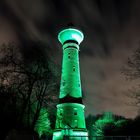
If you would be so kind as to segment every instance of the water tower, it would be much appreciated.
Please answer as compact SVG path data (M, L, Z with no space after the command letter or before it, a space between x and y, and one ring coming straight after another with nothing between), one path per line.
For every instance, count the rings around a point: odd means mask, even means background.
M73 28L68 28L63 30L58 34L58 38L60 42L62 45L63 51L62 72L61 77L60 92L59 99L59 103L57 106L56 124L54 133L53 134L53 140L63 140L64 136L68 135L69 136L77 136L75 137L71 137L72 140L79 140L80 137L76 137L78 136L87 136L88 135L85 123L84 110L85 107L82 102L81 82L80 78L79 57L79 46L82 41L83 41L84 37L83 33L77 29ZM87 140L87 138L85 137L86 138L83 137L82 140Z

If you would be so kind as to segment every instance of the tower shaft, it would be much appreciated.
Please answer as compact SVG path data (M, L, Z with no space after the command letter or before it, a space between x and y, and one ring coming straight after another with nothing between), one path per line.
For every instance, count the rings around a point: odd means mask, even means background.
M61 83L60 90L60 94L59 98L61 99L67 96L69 96L75 98L80 98L82 97L81 90L80 74L79 65L79 46L75 43L68 43L63 45L63 59L62 70Z

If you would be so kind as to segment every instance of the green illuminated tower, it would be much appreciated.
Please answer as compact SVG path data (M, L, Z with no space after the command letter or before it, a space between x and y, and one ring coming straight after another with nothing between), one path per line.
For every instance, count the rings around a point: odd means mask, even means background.
M79 57L79 44L83 41L84 37L82 32L76 29L72 28L69 28L64 30L59 33L58 38L62 45L63 51L63 57L62 70L61 81L60 90L59 103L57 106L57 114L55 130L53 134L53 140L62 140L65 135L74 136L87 136L88 134L86 129L84 113L84 107L85 107L82 103L81 83L80 78ZM71 140L79 140L80 137L71 137ZM86 138L81 138L84 140L88 139L85 137Z

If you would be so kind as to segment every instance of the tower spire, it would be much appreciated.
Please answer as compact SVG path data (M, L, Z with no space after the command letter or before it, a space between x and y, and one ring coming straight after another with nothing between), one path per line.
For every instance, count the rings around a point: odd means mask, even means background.
M87 132L85 124L84 111L84 107L85 107L82 103L81 83L80 78L79 58L79 46L82 41L83 41L84 37L83 33L79 30L74 28L69 28L62 30L58 35L58 39L62 45L63 51L63 59L62 68L61 81L60 88L59 103L57 106L56 128L53 134L53 140L62 140L64 135L66 135L65 130L66 129L68 129L69 134L68 135L76 136L80 135L85 136L87 136Z

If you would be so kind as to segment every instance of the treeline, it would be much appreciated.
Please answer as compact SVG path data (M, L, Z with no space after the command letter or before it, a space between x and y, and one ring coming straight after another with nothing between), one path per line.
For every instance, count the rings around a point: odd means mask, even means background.
M106 112L103 114L95 116L89 115L86 119L87 128L90 136L139 136L140 134L140 116L135 117L137 118L132 119L128 119L121 116L115 115L114 115L110 112Z

